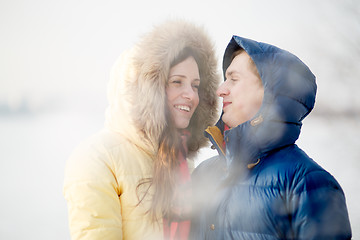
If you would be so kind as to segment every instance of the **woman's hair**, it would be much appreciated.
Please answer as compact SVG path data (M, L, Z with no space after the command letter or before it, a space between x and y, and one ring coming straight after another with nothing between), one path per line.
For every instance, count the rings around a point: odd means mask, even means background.
M165 115L167 124L162 133L159 140L159 145L156 158L154 162L153 173L152 178L143 179L137 186L137 192L139 191L139 187L144 184L149 184L145 192L139 200L139 204L143 201L145 197L149 192L151 185L153 188L153 193L151 201L151 206L148 211L153 221L157 221L158 214L161 212L161 217L171 218L171 206L173 199L175 185L179 178L178 172L179 172L178 168L180 164L179 159L179 153L183 148L181 135L179 131L176 127L169 110L167 104L165 104ZM187 47L170 63L170 68L176 65L191 56L194 58L198 65L200 74L201 77L201 69L198 53L194 50L188 47ZM164 101L168 101L165 98Z

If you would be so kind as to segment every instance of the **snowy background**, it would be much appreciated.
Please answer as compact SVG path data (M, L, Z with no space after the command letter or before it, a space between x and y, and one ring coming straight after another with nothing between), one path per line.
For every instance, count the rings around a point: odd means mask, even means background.
M233 34L273 44L294 53L308 65L317 77L318 93L315 110L305 121L298 144L303 149L338 180L345 192L353 233L353 239L360 239L360 187L358 173L360 169L360 81L360 2L354 0L302 1L229 0L200 2L186 0L175 2L163 0L142 1L89 0L85 1L23 0L1 1L0 2L0 218L0 239L29 239L46 240L69 239L66 203L62 195L63 176L65 163L72 150L80 141L98 131L103 126L106 104L106 89L111 66L121 52L138 40L141 34L151 29L153 25L172 17L184 18L204 26L214 40L218 52L219 70L223 51ZM205 148L198 156L197 163L216 153Z

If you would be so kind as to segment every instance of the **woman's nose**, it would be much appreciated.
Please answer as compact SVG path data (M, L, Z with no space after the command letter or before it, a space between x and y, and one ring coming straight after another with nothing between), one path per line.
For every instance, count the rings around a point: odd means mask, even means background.
M192 86L191 85L189 86L184 86L183 89L182 95L183 97L191 100L192 99L196 96L194 95L197 94L194 90Z

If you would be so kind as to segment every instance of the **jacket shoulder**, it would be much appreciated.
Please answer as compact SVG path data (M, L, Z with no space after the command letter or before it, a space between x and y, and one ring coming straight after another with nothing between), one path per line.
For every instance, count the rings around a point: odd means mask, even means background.
M98 178L99 177L103 178L108 175L110 178L112 174L111 171L115 170L114 163L112 157L111 151L117 147L121 146L124 141L121 137L116 134L105 130L103 130L82 141L72 152L66 162L65 171L65 184L72 182L79 181L85 181Z
M310 191L321 188L328 188L337 189L342 192L340 185L332 175L313 160L302 150L297 145L293 144L268 155L264 160L264 164L262 164L261 171L264 174L265 178L273 176L276 176L278 183L280 187L289 187L296 192Z

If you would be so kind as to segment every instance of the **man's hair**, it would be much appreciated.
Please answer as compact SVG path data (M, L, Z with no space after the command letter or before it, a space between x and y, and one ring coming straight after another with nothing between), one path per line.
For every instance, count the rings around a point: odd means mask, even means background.
M231 57L231 61L233 61L234 58L239 55L243 53L246 53L249 57L249 66L253 72L254 73L257 75L258 75L259 79L261 79L260 75L256 66L253 60L252 59L243 48L239 48L238 50L234 51Z

